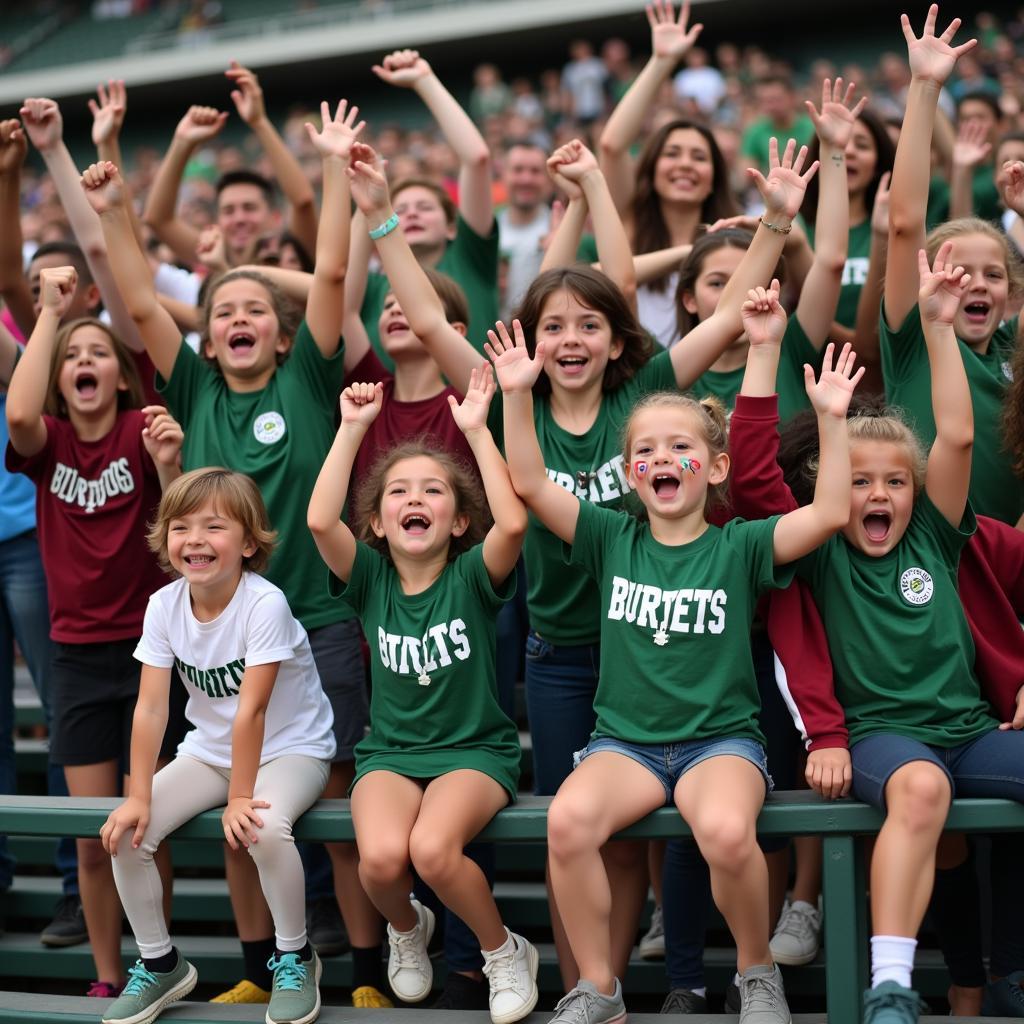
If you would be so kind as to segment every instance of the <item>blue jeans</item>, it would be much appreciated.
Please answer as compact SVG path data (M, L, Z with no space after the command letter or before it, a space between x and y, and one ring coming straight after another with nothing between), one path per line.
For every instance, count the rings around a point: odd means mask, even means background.
M14 794L17 786L13 737L14 731L14 645L15 639L24 656L42 704L47 725L52 721L48 695L48 681L51 656L50 627L46 585L34 530L0 542L0 792ZM77 893L77 859L73 839L65 838L57 842L56 865L62 877L64 894ZM12 885L14 863L8 852L6 836L0 836L0 892ZM48 793L57 796L67 796L63 770L51 763L48 767Z

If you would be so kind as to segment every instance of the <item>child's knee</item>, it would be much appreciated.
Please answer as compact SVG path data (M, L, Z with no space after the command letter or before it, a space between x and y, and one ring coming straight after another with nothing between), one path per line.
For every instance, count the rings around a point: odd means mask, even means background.
M283 818L269 817L264 811L262 815L263 827L257 830L258 841L249 845L248 852L256 863L275 859L283 849L294 846L294 840L291 827L291 822Z
M692 826L702 854L710 866L727 869L735 868L746 862L758 849L756 839L756 825L744 815L722 810L709 816L703 821Z
M397 883L408 874L409 866L409 854L408 843L385 837L377 837L372 842L361 844L359 848L359 875L364 885L387 886Z
M560 799L556 796L549 809L547 828L549 853L556 859L571 857L602 846L607 837L602 832L600 801L589 798Z
M464 853L459 844L429 828L415 828L410 836L409 843L409 852L411 861L419 876L431 887L443 886L449 882L457 870Z
M76 845L79 869L88 872L110 869L110 856L104 849L100 839L84 838L78 838ZM128 832L129 841L132 833Z
M914 762L901 768L890 778L885 790L888 816L914 831L941 829L945 821L952 795L949 780L939 767L925 762Z

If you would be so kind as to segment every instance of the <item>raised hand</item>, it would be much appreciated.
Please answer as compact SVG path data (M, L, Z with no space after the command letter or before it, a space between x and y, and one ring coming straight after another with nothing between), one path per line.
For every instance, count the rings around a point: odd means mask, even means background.
M125 84L123 80L108 80L107 84L100 83L97 88L98 102L90 97L88 105L93 117L92 136L93 144L97 146L117 139L125 118L127 102Z
M215 225L209 225L200 232L199 239L196 245L196 258L205 266L215 273L219 273L228 269L226 250L223 234L219 226Z
M938 4L932 4L929 8L921 38L915 37L907 14L901 14L901 25L907 44L909 62L913 78L942 85L951 74L959 57L976 46L977 40L973 39L954 47L952 41L961 23L961 18L954 18L940 36L935 35L938 12Z
M687 29L690 12L690 0L684 0L678 19L675 18L672 0L654 0L646 6L647 19L651 30L651 47L653 56L678 61L691 49L703 28L703 24L697 23Z
M332 117L329 104L324 100L321 104L321 115L322 127L319 133L311 123L306 122L305 126L311 143L323 157L335 157L345 161L349 160L353 144L365 126L365 121L356 121L359 111L357 106L348 107L347 100L341 99L338 104L336 112Z
M375 212L388 208L390 204L389 190L384 172L384 165L376 152L368 145L356 141L351 148L350 165L347 171L349 177L352 199L363 214L369 217Z
M265 119L266 115L263 93L256 74L252 71L240 65L236 60L232 60L229 68L224 74L236 86L230 94L240 118L249 126Z
M531 390L543 368L545 345L543 341L537 341L534 357L530 357L520 322L516 318L512 323L514 341L503 322L497 321L495 330L488 330L488 341L484 343L485 352L494 365L497 379L503 393L525 392Z
M833 368L832 362L835 346L830 342L825 351L819 380L815 382L813 368L807 363L804 367L806 393L817 415L845 418L855 388L865 372L864 366L854 372L856 356L849 343L845 344Z
M420 56L417 50L405 49L395 51L385 57L380 65L373 65L372 70L380 79L390 85L403 88L412 88L421 80L431 75L432 70L428 62Z
M926 252L922 249L918 254L918 266L920 278L919 301L920 314L923 320L938 324L951 325L971 279L961 266L954 266L950 257L953 244L951 240L942 244L935 257L934 266L929 270Z
M117 207L123 206L126 200L123 182L117 166L107 160L90 165L83 173L80 180L90 204L99 215Z
M193 144L197 144L208 141L216 136L222 129L228 117L227 112L221 112L212 107L197 105L192 105L179 122L175 130L175 138L181 141Z
M547 162L548 173L557 186L571 199L580 198L582 194L582 181L587 174L599 170L597 159L591 151L578 139L574 139L555 150Z
M747 300L741 305L741 313L745 334L751 346L781 346L788 320L786 312L779 303L780 285L778 279L773 279L769 289L759 287L749 290Z
M890 194L889 185L891 178L891 172L887 171L880 176L873 204L871 219L871 228L874 233L887 236L889 223L889 206Z
M1024 162L1017 160L1004 162L997 175L996 183L1004 204L1019 215L1024 218ZM2 125L0 125L0 137L2 137Z
M973 168L982 163L988 156L993 148L988 139L988 132L983 124L973 121L966 121L960 125L955 143L953 147L953 164L968 168Z
M863 97L851 108L856 87L854 82L848 84L844 94L842 77L837 77L833 86L831 79L825 79L822 86L822 99L820 112L811 101L805 101L805 106L814 124L817 135L822 145L827 145L838 151L844 151L851 138L856 120L867 103L867 96Z
M62 116L58 105L54 100L43 98L30 98L25 100L19 112L25 129L31 142L39 151L44 153L58 145L62 141L63 123Z
M145 407L141 410L145 417L145 425L142 433L143 443L154 463L170 467L176 466L184 437L183 431L178 421L171 416L167 409L161 406L154 405Z
M819 162L815 161L801 173L807 154L807 147L802 145L796 153L796 141L790 138L780 161L777 141L773 136L769 143L769 173L766 179L757 168L748 168L747 172L762 195L766 209L766 217L782 216L792 219L799 211L808 183L818 168Z
M360 426L365 429L371 425L381 411L383 399L383 385L379 383L354 383L343 390L340 400L340 409L343 424Z
M52 313L59 319L65 315L74 294L77 282L77 273L74 267L70 266L48 269L43 269L40 273L40 295L43 309Z
M16 119L7 119L0 122L0 175L10 174L19 171L27 154L27 142L21 122Z
M490 362L483 362L481 366L472 370L468 388L461 404L452 394L447 397L456 424L463 433L467 435L474 430L487 429L487 416L496 387Z

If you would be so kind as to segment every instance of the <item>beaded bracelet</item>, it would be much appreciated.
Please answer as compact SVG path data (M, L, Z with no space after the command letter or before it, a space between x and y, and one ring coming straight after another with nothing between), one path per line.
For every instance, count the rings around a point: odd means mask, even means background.
M761 216L760 221L761 224L774 233L784 235L788 235L792 229L792 224L784 227L768 222Z

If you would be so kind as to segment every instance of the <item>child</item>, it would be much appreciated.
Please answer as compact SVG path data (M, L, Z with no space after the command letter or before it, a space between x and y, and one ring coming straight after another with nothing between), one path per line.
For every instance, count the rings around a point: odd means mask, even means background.
M355 453L382 406L383 386L360 383L346 388L341 399L342 423L311 497L307 522L334 577L331 588L356 608L370 640L372 663L371 733L358 745L352 808L364 887L388 922L389 980L395 993L406 1002L421 1002L431 990L432 970L427 950L434 926L433 912L410 897L409 865L477 935L490 987L490 1013L495 1024L509 1024L526 1016L536 1005L538 954L531 944L504 928L484 873L462 850L517 791L519 748L515 726L499 708L496 695L494 657L496 612L515 592L514 570L526 529L526 512L511 487L507 469L485 424L495 385L488 364L474 373L462 404L449 397L452 414L473 449L495 523L481 540L485 510L474 495L474 483L451 457L414 441L383 454L362 489L357 516L361 541L338 519L346 499Z
M260 493L250 477L217 468L194 470L168 488L147 539L164 567L180 577L151 596L135 657L142 663L142 679L133 722L129 795L101 828L102 847L112 856L118 891L139 947L140 958L129 971L129 984L103 1017L103 1024L151 1023L166 1005L187 995L197 984L197 972L172 945L161 909L161 880L152 859L162 839L201 811L226 804L222 819L227 843L248 850L259 871L260 883L274 917L276 950L269 966L274 975L273 995L266 1016L267 1024L309 1024L319 1015L321 963L305 937L303 868L292 838L292 824L324 791L335 749L330 706L321 686L306 633L292 615L282 591L258 575L268 562L275 540ZM189 696L186 714L193 725L173 761L154 775L156 755L163 736L174 667Z
M53 653L51 676L53 723L50 754L54 764L63 765L71 796L120 794L122 767L140 677L131 655L141 633L146 600L165 580L143 544L146 523L159 501L161 487L177 476L182 431L161 407L142 406L141 386L132 356L105 325L95 320L79 319L57 329L76 288L76 271L70 266L41 271L42 307L26 351L14 370L5 406L10 434L6 467L27 474L37 485L36 509L43 563L47 579ZM81 896L98 976L91 994L115 995L123 980L120 947L121 915L110 867L96 839L77 840ZM177 722L168 736L176 742Z
M613 965L609 921L611 894L599 850L612 834L666 803L676 802L710 867L713 893L737 943L742 1020L789 1021L780 975L768 951L768 870L755 840L755 820L770 784L757 724L758 702L748 636L758 592L787 583L793 573L773 568L799 558L830 537L846 520L847 451L845 412L860 372L852 373L853 355L846 345L833 372L831 346L826 350L821 380L815 385L811 367L804 368L808 394L817 413L822 440L822 469L813 505L761 523L730 522L722 531L707 524L706 505L723 491L729 467L722 407L666 392L640 401L626 423L623 467L646 513L644 522L582 500L548 477L533 425L532 387L542 369L548 343L540 340L531 359L520 325L514 321L515 343L501 324L489 343L505 399L505 430L513 484L532 512L571 550L570 563L584 567L599 584L601 605L601 674L595 701L597 724L589 743L575 755L576 768L557 793L548 816L548 839L552 885L582 979L558 1005L554 1020L620 1021L626 1013ZM689 680L703 680L699 693Z

